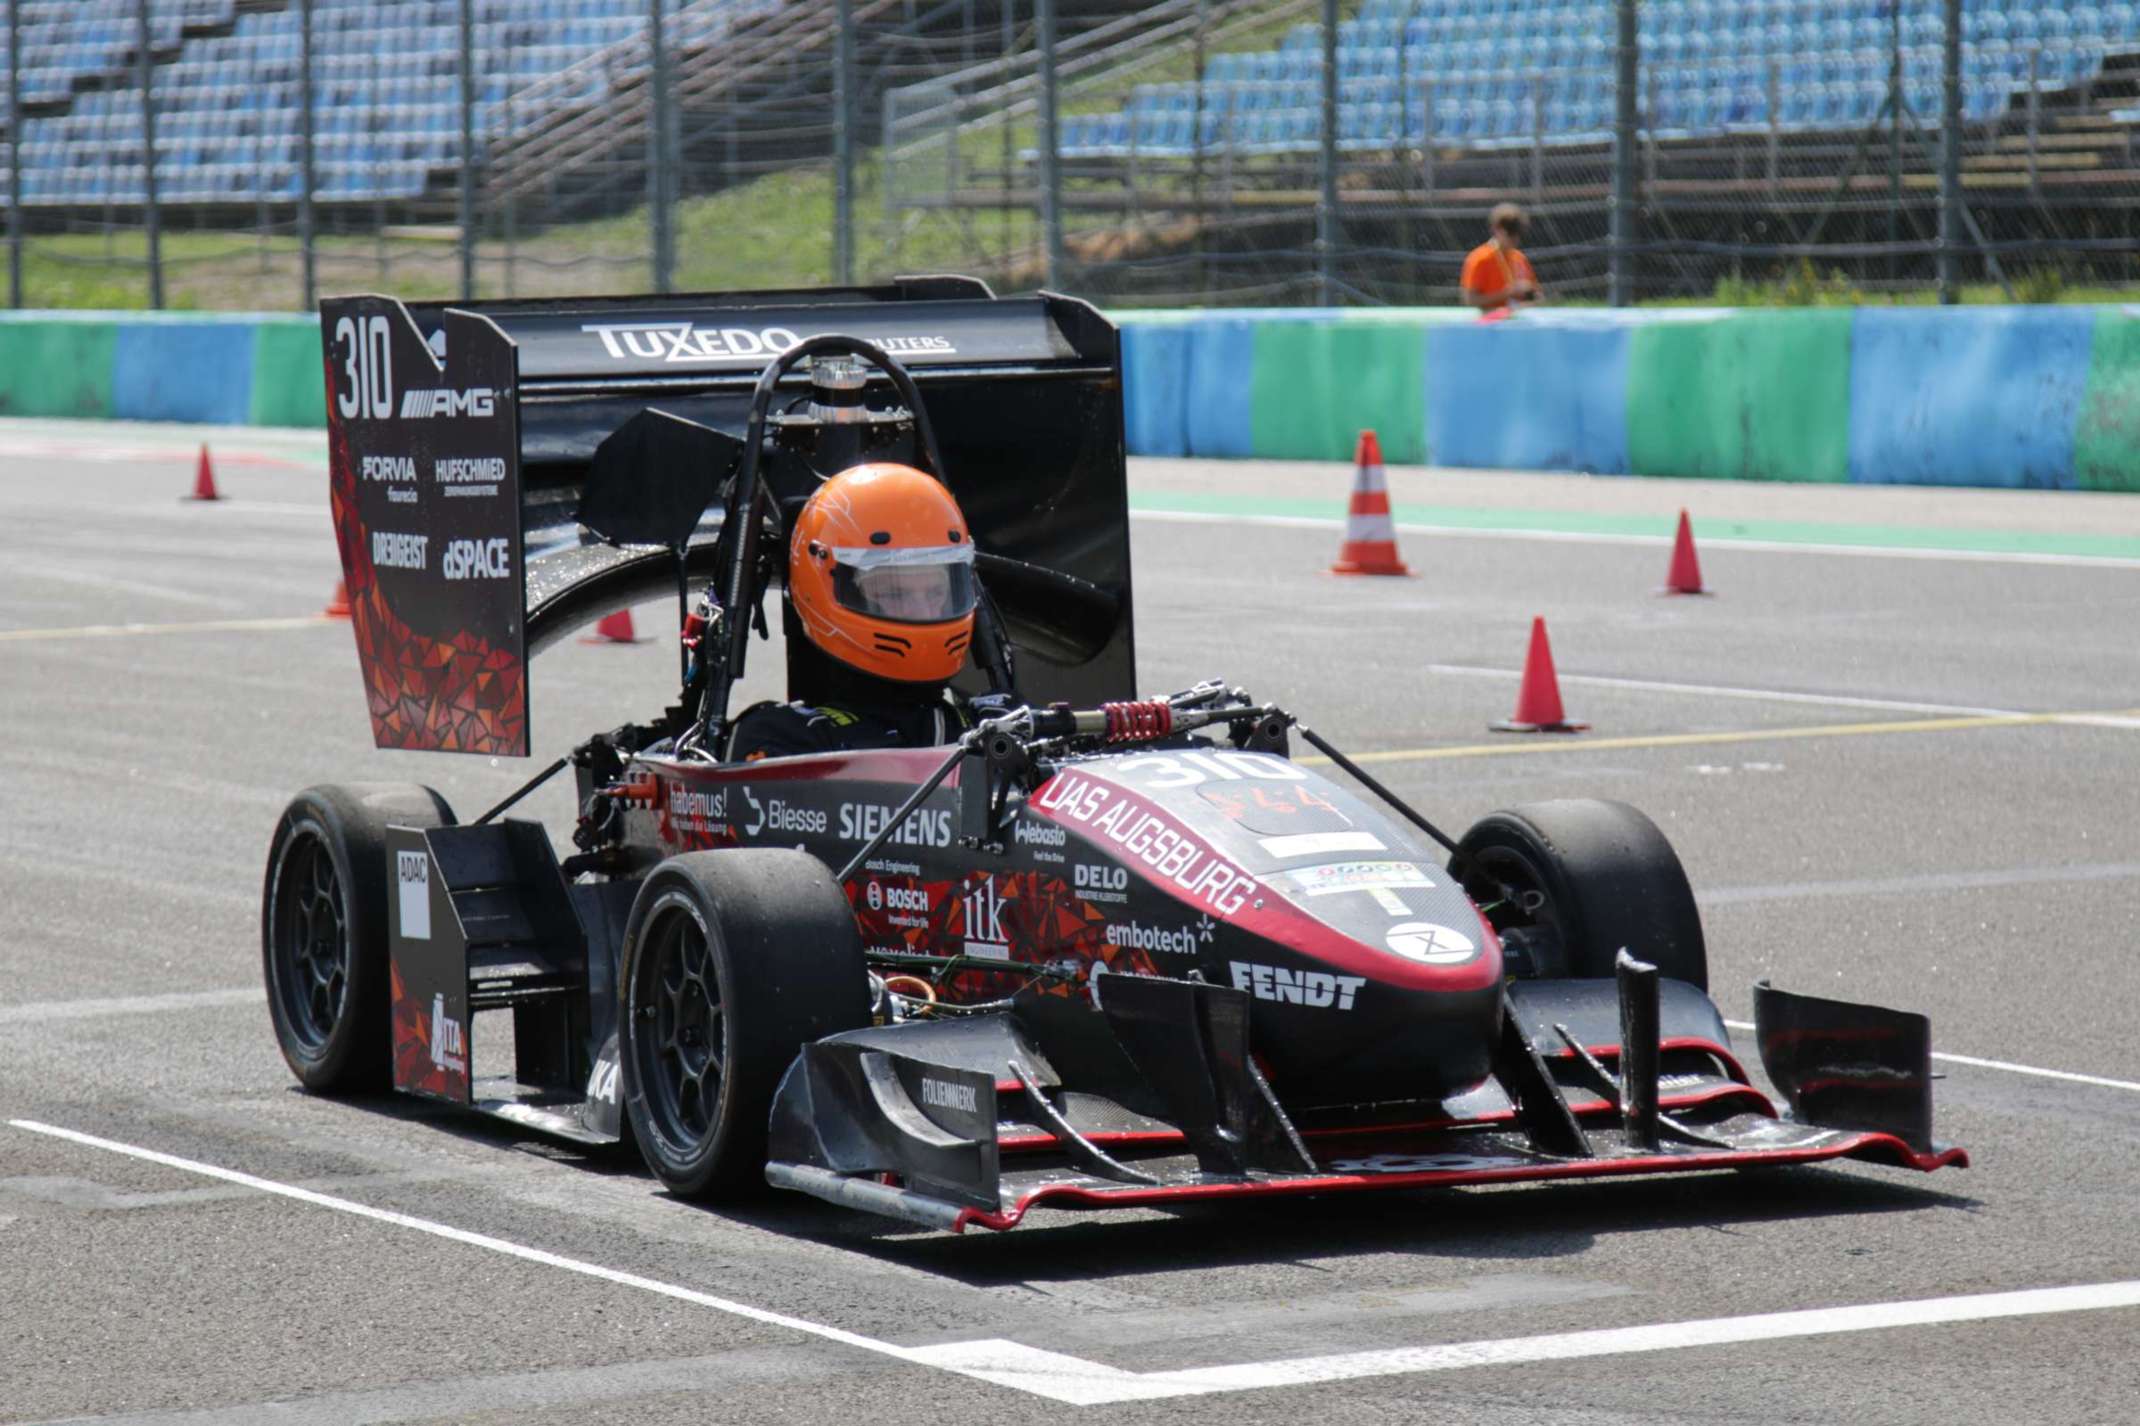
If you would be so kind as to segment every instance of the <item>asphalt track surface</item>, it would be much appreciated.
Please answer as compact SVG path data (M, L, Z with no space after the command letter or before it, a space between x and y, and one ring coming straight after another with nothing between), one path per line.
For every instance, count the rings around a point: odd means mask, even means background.
M288 795L315 780L428 779L470 813L512 788L519 766L371 749L347 627L315 618L336 576L316 437L217 436L225 502L182 505L196 432L0 422L0 1420L154 1423L976 1421L1685 1422L2129 1422L2140 1418L2140 675L2140 501L2114 497L1738 486L1393 470L1410 581L1328 578L1348 474L1337 468L1138 463L1134 531L1141 681L1155 691L1220 673L1293 707L1447 825L1529 798L1599 794L1644 806L1672 835L1703 902L1719 1003L1743 1022L1753 979L1928 1011L1943 1054L1938 1126L1977 1166L1925 1176L1866 1166L1097 1214L1040 1211L1012 1234L931 1235L792 1199L715 1212L669 1199L643 1171L409 1102L316 1100L296 1091L274 1047L259 989L257 899L269 830ZM653 640L545 654L533 681L537 756L659 705L675 649ZM1548 617L1569 712L1596 725L1580 739L1499 738L1532 614ZM1672 515L1692 509L1714 598L1658 598ZM532 810L562 827L568 799L543 793Z

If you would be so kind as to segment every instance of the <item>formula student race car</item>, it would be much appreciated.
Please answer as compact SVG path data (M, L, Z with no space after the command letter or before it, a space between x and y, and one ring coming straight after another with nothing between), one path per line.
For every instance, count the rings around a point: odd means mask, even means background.
M333 508L375 738L381 747L528 754L527 655L602 613L674 590L686 613L677 704L582 742L507 801L465 824L428 788L371 784L313 787L290 803L270 846L261 923L269 1005L285 1058L314 1091L395 1087L588 1145L630 1141L676 1193L714 1197L772 1185L924 1225L1012 1227L1030 1208L1646 1173L1856 1157L1928 1171L1967 1158L1932 1139L1928 1023L1919 1016L1757 988L1757 1047L1783 1108L1753 1086L1706 991L1703 933L1680 862L1652 822L1620 803L1557 800L1498 813L1447 837L1287 712L1220 680L1165 697L1136 698L1118 334L1087 305L1053 295L999 300L975 281L932 277L871 289L426 307L371 296L325 302ZM731 694L784 567L788 526L817 483L863 460L901 460L945 480L969 517L982 587L967 684L980 716L954 745L723 762ZM570 766L582 811L562 862L542 825L502 815L524 794ZM511 1015L511 1073L477 1073L479 1028ZM813 650L787 638L791 680Z

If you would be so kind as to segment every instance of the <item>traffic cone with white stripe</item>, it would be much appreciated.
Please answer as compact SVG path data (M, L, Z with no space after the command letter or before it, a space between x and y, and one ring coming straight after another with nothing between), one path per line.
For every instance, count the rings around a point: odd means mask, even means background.
M1345 541L1331 573L1339 575L1407 576L1411 573L1398 555L1378 437L1373 430L1362 430L1356 445L1357 472L1349 507Z
M1543 618L1535 616L1515 710L1512 718L1490 724L1492 731L1528 733L1539 732L1575 733L1588 729L1589 723L1569 721L1565 715Z

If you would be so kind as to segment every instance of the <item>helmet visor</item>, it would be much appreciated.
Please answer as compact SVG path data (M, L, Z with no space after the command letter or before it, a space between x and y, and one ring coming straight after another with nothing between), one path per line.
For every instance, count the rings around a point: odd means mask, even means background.
M835 598L841 606L869 617L901 623L934 624L960 619L973 611L976 597L972 545L963 544L901 549L872 547L835 549L832 584Z

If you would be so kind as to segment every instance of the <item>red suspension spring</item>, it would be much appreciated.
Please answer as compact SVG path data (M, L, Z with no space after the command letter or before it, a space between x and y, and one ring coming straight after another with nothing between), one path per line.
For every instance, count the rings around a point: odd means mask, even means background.
M1106 736L1111 741L1128 741L1151 740L1166 736L1172 731L1172 706L1163 699L1132 702L1112 702L1101 705L1107 720Z

